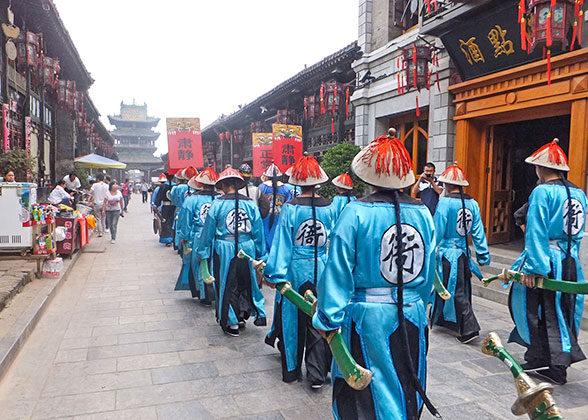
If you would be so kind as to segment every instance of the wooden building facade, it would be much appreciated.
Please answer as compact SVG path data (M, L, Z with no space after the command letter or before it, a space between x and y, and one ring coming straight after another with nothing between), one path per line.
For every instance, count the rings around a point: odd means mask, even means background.
M87 93L93 81L63 23L52 0L24 0L16 1L0 0L0 21L4 24L0 36L3 46L0 56L0 88L2 128L1 133L0 154L12 149L26 149L31 157L37 158L38 166L37 175L30 180L43 185L53 183L72 169L74 157L95 152L110 158L116 158L112 138L99 119L100 114Z
M221 117L202 130L205 165L215 166L220 168L227 164L238 166L243 162L252 163L252 132L271 132L273 123L301 125L303 129L303 149L320 159L329 148L342 142L354 143L355 135L355 113L349 98L353 94L355 83L355 73L351 67L352 62L361 56L360 49L355 42L305 69L232 114ZM324 106L321 110L321 102Z

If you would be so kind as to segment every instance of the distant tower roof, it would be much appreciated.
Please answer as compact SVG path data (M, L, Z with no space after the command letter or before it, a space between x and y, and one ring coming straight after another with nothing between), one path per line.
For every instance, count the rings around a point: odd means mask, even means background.
M137 125L144 125L150 127L155 127L159 122L159 118L156 118L148 116L147 108L147 104L140 105L136 105L134 99L132 104L126 104L121 102L120 115L109 115L108 117L111 124L117 126L126 126L130 123L134 123Z

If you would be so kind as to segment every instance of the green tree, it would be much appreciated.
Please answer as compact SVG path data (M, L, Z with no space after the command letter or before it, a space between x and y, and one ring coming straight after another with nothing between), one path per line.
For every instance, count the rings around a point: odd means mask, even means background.
M37 162L36 158L27 156L26 150L20 149L13 149L0 154L0 169L2 173L0 176L4 175L6 171L10 170L14 171L17 182L27 182L27 172L30 176L30 180L33 181L36 179L37 166Z
M353 192L358 198L362 196L366 186L351 170L351 164L354 157L362 148L349 143L341 143L327 150L324 156L321 165L331 180L337 176L345 172L349 173L353 181L354 187ZM330 182L323 185L320 190L322 195L331 199L337 194L335 186Z

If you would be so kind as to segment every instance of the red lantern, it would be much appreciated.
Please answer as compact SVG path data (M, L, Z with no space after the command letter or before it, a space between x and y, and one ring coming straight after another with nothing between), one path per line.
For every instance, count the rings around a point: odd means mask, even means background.
M231 135L230 131L226 131L225 133L225 137L227 141L230 141L231 137Z
M221 142L225 141L225 133L220 133L219 135L219 139Z
M408 88L412 87L418 90L428 87L429 73L429 63L432 59L431 50L429 46L416 45L411 48L402 49L404 64L404 69Z
M338 114L340 109L341 99L341 95L340 95L343 90L338 83L324 83L323 91L325 98L324 102L326 110L330 110L333 115Z
M573 25L575 0L528 0L528 10L532 17L531 25L530 48L530 53L538 46L543 46L550 48L553 43L559 43L562 49L568 46L567 33L569 28Z

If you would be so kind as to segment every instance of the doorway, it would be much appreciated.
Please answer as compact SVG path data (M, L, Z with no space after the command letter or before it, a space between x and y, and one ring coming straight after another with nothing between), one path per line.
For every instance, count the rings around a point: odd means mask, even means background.
M492 244L503 243L511 241L520 241L524 236L523 232L515 225L514 212L526 203L537 182L534 166L525 163L524 160L544 144L556 138L560 140L559 144L567 154L569 149L570 115L553 117L490 126L488 149L489 155L488 206L487 210L488 242Z

